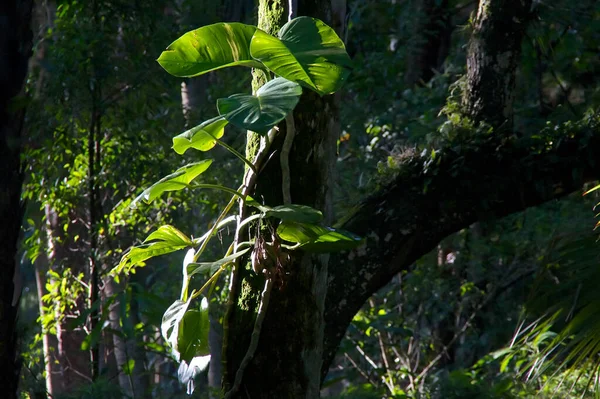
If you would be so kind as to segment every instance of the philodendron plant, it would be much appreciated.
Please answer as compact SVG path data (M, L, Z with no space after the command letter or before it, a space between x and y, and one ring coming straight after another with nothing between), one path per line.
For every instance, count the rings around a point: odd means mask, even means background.
M217 23L188 32L172 43L158 58L160 65L169 73L178 77L194 77L226 67L243 66L263 70L269 80L254 95L236 94L217 100L218 115L174 137L173 148L180 155L191 149L205 152L220 144L246 164L244 183L237 189L196 182L197 177L208 170L213 160L206 159L184 166L143 191L133 203L150 202L165 192L193 188L210 188L229 192L232 197L210 229L198 238L190 238L171 225L162 226L148 236L142 245L129 249L113 272L116 278L150 258L178 250L189 249L183 263L181 296L165 311L161 327L162 335L171 347L175 358L180 362L179 376L181 381L188 384L188 391L193 390L193 377L207 365L210 358L208 343L209 328L207 298L219 275L245 254L249 253L255 272L264 274L266 283L260 308L267 306L270 287L283 272L274 270L273 263L282 268L281 254L298 249L317 252L329 252L353 248L362 241L350 233L319 225L323 219L321 212L310 207L291 203L289 192L289 168L286 161L293 138L293 111L300 98L303 86L322 95L331 94L340 88L348 76L351 62L343 43L332 28L315 18L300 17L287 22L275 37L253 26L240 23ZM260 204L249 196L254 187L258 171L269 152L269 146L278 132L276 125L285 119L287 128L285 142L282 150L283 204ZM248 159L220 140L229 124L261 134L261 147L252 159ZM208 261L202 257L209 242L220 229L232 223L237 223L236 238L221 259ZM252 224L268 221L272 227L269 241L257 236L250 241L240 242L240 230ZM256 209L255 213L242 220L239 215L230 215L237 201ZM190 289L190 282L193 275L206 275L205 283L198 289ZM277 262L268 262L269 248L278 248ZM264 314L259 311L256 322L259 330ZM249 349L248 360L254 353Z

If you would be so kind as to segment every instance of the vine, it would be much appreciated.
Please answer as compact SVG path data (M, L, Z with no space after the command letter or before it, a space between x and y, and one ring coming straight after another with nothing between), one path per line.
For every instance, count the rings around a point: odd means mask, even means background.
M320 225L323 217L320 211L304 205L292 204L290 192L290 171L288 159L295 135L293 112L304 87L323 95L331 94L340 88L349 74L350 60L344 45L332 28L315 18L300 17L291 20L283 26L276 37L253 26L237 23L221 23L210 25L188 32L172 43L158 58L160 65L170 74L180 77L192 77L230 66L244 66L262 70L268 80L254 95L236 94L216 101L219 115L173 138L173 149L180 155L191 149L205 152L220 144L245 164L245 172L242 184L238 189L213 184L191 183L211 166L213 160L207 159L184 166L143 191L133 202L133 206L141 202L149 203L165 192L186 189L216 189L232 194L231 198L208 231L199 238L191 239L171 225L162 226L148 236L142 245L129 249L113 272L116 279L129 272L149 258L188 248L181 271L183 276L181 295L164 313L161 328L162 335L170 345L175 358L180 362L179 377L181 382L188 385L188 392L193 391L193 378L208 365L210 354L208 346L208 309L207 302L219 276L231 267L232 273L228 310L229 315L236 299L234 289L240 265L239 259L250 252L254 272L266 279L249 347L236 374L234 385L225 397L233 395L239 387L245 368L256 350L272 287L276 284L284 285L285 265L289 260L288 251L302 249L306 251L329 252L353 248L361 243L361 239L349 233ZM281 152L283 204L275 206L262 205L251 197L261 168L272 153L270 147L279 130L276 125L286 120L286 134ZM251 161L222 141L225 129L229 124L261 135L259 150ZM221 228L236 222L235 238L221 259L210 261L203 260L203 255L211 240ZM190 290L191 277L198 274L205 275L207 279L200 288ZM248 241L242 241L242 231L252 225L257 234ZM260 225L267 226L271 236L268 243L262 235ZM224 321L225 345L229 331L227 314ZM235 203L239 203L238 215L231 215ZM248 207L256 212L246 217ZM200 306L191 304L201 297Z

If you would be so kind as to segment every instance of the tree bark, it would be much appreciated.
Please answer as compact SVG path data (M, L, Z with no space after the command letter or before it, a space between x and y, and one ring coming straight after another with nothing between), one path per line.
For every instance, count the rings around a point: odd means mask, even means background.
M463 104L466 109L466 113L476 122L485 121L497 128L504 127L510 130L512 126L512 106L514 94L515 76L515 71L521 55L521 44L531 13L532 0L481 0L474 23L467 56L467 87L463 97Z
M241 386L233 398L314 398L319 396L321 367L323 350L323 320L327 278L327 256L294 253L290 264L285 267L290 274L282 286L273 288L260 334L257 351L244 372ZM335 160L335 148L338 131L336 98L331 96L320 97L307 89L294 113L296 135L289 158L291 177L291 196L293 203L304 204L320 209L331 219L331 176ZM239 285L233 288L238 295L229 319L229 334L226 338L224 384L226 391L232 387L237 372L249 346L261 293L264 286L264 278L253 273L247 263L238 269L241 276ZM279 156L271 158L258 179L256 190L253 196L270 205L282 204L282 176ZM259 4L259 28L273 34L288 20L288 2L277 0L261 0ZM331 9L329 2L313 1L300 1L293 15L309 15L329 22ZM281 146L286 128L282 126L272 148L276 149ZM250 133L248 148L251 154L256 144L257 137Z
M32 8L32 0L7 0L0 3L0 69L0 160L0 219L3 225L0 233L0 385L6 398L16 398L20 365L18 358L17 338L15 332L17 313L20 295L20 287L13 282L17 267L17 244L21 226L22 214L21 193L23 178L20 159L25 108L24 100L21 96L31 54L32 33L30 28Z
M448 0L437 1L433 0L422 0L413 3L415 14L412 31L412 36L409 45L408 58L406 63L407 67L404 79L407 86L412 86L420 82L428 82L434 75L435 71L440 69L448 53L449 49L450 36L452 31L450 24L450 13L448 5Z

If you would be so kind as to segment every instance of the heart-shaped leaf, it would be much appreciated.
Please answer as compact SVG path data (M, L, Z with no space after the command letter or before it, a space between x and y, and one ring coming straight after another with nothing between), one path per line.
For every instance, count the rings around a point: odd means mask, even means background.
M173 138L173 148L177 153L181 155L190 148L196 149L202 151L207 151L213 148L217 144L215 139L220 139L224 133L224 128L229 122L220 116L204 122L197 126L184 132Z
M236 66L243 66L259 68L265 68L262 64L251 57L249 50L250 42L257 27L238 23L218 23L211 25L205 26L186 33L169 45L167 49L161 53L157 61L170 74L179 77L191 77L196 76L225 67Z
M224 116L230 123L241 128L263 134L268 132L271 128L284 119L289 112L293 111L302 93L301 87L295 83L283 78L277 78L268 82L257 91L255 96L251 95L237 94L231 96L227 98L218 99L217 106L220 115Z
M253 57L259 60L277 75L301 84L315 91L321 95L329 94L338 90L347 78L351 65L351 61L346 51L344 44L333 29L318 19L307 17L300 17L292 20L282 27L279 33L279 39L260 30L255 32L250 45L250 52Z
M204 160L199 162L186 165L173 173L165 177L144 191L132 202L131 207L135 207L139 201L143 200L147 203L149 203L166 191L175 191L187 188L191 181L208 169L212 162L212 160Z
M324 253L325 252L333 252L355 248L362 243L362 239L354 234L338 229L306 223L288 222L284 221L277 227L277 233L282 240L300 244L305 251Z

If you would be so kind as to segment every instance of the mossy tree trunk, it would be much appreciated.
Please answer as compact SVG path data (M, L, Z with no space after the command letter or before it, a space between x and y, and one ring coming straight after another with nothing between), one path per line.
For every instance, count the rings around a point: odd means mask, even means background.
M257 350L251 362L244 372L242 383L235 397L244 398L318 398L320 387L320 370L322 366L325 297L326 293L328 256L316 256L295 252L285 270L289 273L283 286L273 288L261 332ZM312 206L323 211L327 218L331 218L332 171L335 160L338 129L336 96L321 97L305 89L303 96L294 113L296 135L289 158L292 202ZM232 287L238 295L229 322L225 355L224 388L229 391L249 344L265 278L255 275L248 265L239 267L241 276L238 287ZM259 176L253 197L270 205L282 204L282 176L278 151ZM288 19L288 2L279 0L260 0L258 27L274 35ZM298 1L294 15L306 15L316 17L329 23L331 9L330 2L315 1ZM247 150L251 159L259 138L249 132ZM271 150L280 148L287 128L283 124ZM255 76L255 89L264 83L264 77Z

